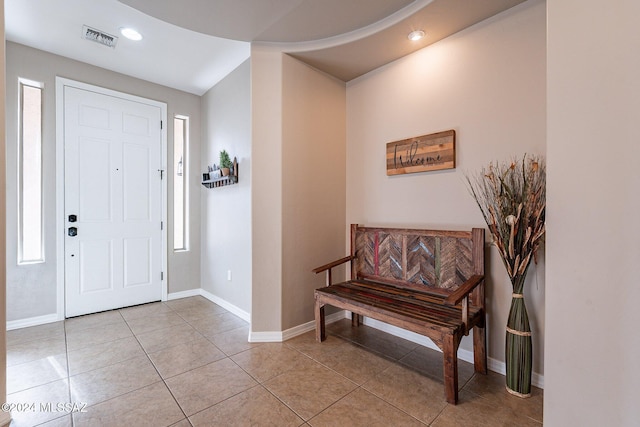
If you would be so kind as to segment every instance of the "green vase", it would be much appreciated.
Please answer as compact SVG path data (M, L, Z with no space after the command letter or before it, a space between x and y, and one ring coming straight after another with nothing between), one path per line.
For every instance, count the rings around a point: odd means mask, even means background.
M507 325L506 342L506 387L508 392L519 397L526 398L531 396L532 356L532 344L531 331L527 312L523 294L523 290L526 274L512 278L513 294Z

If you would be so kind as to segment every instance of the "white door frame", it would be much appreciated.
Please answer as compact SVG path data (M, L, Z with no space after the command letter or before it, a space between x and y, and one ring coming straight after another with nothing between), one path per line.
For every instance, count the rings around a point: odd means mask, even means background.
M56 76L56 235L57 295L57 318L62 321L65 317L65 287L64 236L65 228L64 205L65 198L64 187L64 87L69 86L106 95L155 106L160 108L163 125L161 136L162 140L161 155L162 169L167 172L167 104L162 102L152 100L88 84ZM162 258L161 263L164 274L161 281L162 293L162 301L166 301L168 296L167 277L167 222L168 200L167 184L168 178L162 179L161 214L162 220L165 225L162 230Z

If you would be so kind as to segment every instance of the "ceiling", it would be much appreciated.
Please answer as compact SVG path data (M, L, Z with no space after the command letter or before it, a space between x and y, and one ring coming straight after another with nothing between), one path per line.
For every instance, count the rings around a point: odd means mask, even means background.
M172 25L147 15L115 0L5 0L5 39L135 77L188 92L201 95L246 59L250 53L250 45L245 42L216 38ZM83 24L119 37L118 43L114 49L81 38ZM130 41L119 34L119 27L132 26L142 33L144 38L139 42Z
M164 21L189 29L214 36L243 41L286 42L298 42L322 39L350 32L382 20L406 6L419 1L412 0L242 0L179 0L119 0L123 3Z
M459 31L524 1L520 0L222 0L105 0L98 1L76 0L5 0L5 32L8 40L195 94L201 95L249 57L251 43L271 46L289 53L323 71L347 81ZM120 38L114 49L81 38L83 24ZM133 42L121 36L118 29L127 26L134 27L143 34L143 41ZM407 34L414 29L424 29L428 36L418 42L408 41Z

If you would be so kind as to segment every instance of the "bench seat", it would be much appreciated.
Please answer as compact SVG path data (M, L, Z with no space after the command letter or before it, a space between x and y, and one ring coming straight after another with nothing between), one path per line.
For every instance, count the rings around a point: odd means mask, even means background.
M317 290L318 297L334 306L365 316L373 312L379 313L379 317L389 317L413 325L409 330L418 333L423 333L425 328L436 329L444 333L465 334L465 326L462 321L462 308L458 306L444 306L444 298L438 295L423 293L365 280L357 280L337 284ZM484 319L484 311L478 307L470 307L469 314L470 327L474 326Z

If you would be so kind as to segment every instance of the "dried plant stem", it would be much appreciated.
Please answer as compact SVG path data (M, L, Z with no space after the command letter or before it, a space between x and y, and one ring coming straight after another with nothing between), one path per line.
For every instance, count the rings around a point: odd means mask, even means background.
M507 323L506 346L506 362L507 367L506 378L507 389L520 397L530 397L531 383L532 359L532 342L531 331L524 298L517 298L513 297ZM521 294L523 290L525 276L521 275L517 281L513 283L513 294Z
M532 349L531 331L524 299L522 296L527 269L532 259L536 259L536 253L545 233L546 191L546 168L543 159L526 155L520 160L515 160L509 163L492 163L478 174L467 178L468 187L483 215L512 283L514 297L512 301L507 324L506 347L507 389L518 396L525 397L529 395L531 387Z

